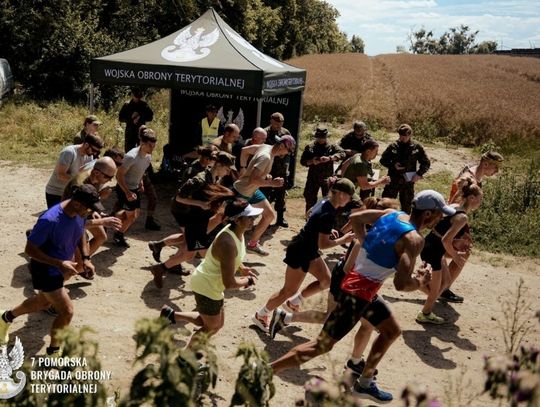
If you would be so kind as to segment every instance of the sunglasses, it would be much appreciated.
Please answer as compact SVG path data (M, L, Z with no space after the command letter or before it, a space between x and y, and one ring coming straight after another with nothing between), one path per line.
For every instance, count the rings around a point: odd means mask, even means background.
M110 175L109 175L98 169L97 170L98 172L102 174L105 179L110 180L114 177Z
M98 154L100 153L101 149L94 146L90 145L90 148L93 155Z

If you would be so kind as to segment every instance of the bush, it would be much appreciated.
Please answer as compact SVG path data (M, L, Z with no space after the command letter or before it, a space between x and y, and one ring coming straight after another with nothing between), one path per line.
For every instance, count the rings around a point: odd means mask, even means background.
M540 161L532 160L527 168L523 170L524 174L520 174L518 169L505 169L503 174L498 178L485 182L484 191L484 199L480 208L472 215L473 237L476 245L481 249L493 252L503 252L515 255L535 257L540 256Z

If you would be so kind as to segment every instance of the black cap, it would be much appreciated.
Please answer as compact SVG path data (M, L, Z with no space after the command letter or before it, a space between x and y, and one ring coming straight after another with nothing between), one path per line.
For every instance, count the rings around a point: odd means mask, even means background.
M96 189L93 185L89 184L83 184L83 185L75 189L72 196L71 200L77 201L81 203L88 208L92 210L98 212L104 212L105 209L100 201L100 197Z

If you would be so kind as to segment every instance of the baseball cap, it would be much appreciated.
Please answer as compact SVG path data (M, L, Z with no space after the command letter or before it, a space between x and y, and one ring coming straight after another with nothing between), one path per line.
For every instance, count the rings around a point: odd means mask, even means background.
M456 209L446 204L444 197L438 192L433 190L425 190L416 194L412 202L413 208L420 210L435 210L439 211L448 216L456 214Z
M340 178L332 185L331 189L343 192L351 196L355 195L355 187L353 183L349 179L345 178Z
M286 146L290 153L294 152L296 144L296 142L294 138L290 135L284 135L280 137L279 138L279 143L281 143L285 145Z
M102 123L98 118L97 116L93 115L87 115L84 122L86 124L96 124L101 125Z
M80 202L88 208L93 210L97 212L104 212L105 209L100 201L100 197L96 189L93 185L89 184L83 184L83 185L75 189L72 196L72 200Z

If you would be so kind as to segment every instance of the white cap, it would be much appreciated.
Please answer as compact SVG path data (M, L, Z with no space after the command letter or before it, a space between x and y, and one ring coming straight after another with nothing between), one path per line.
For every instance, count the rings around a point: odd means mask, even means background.
M252 217L260 215L263 211L263 208L258 208L251 206L253 205L248 204L244 210L239 214L234 216L234 218L241 217Z
M456 213L456 209L446 204L444 197L438 192L433 190L424 190L416 194L412 202L413 208L420 210L435 210L439 211L448 216L454 215Z

